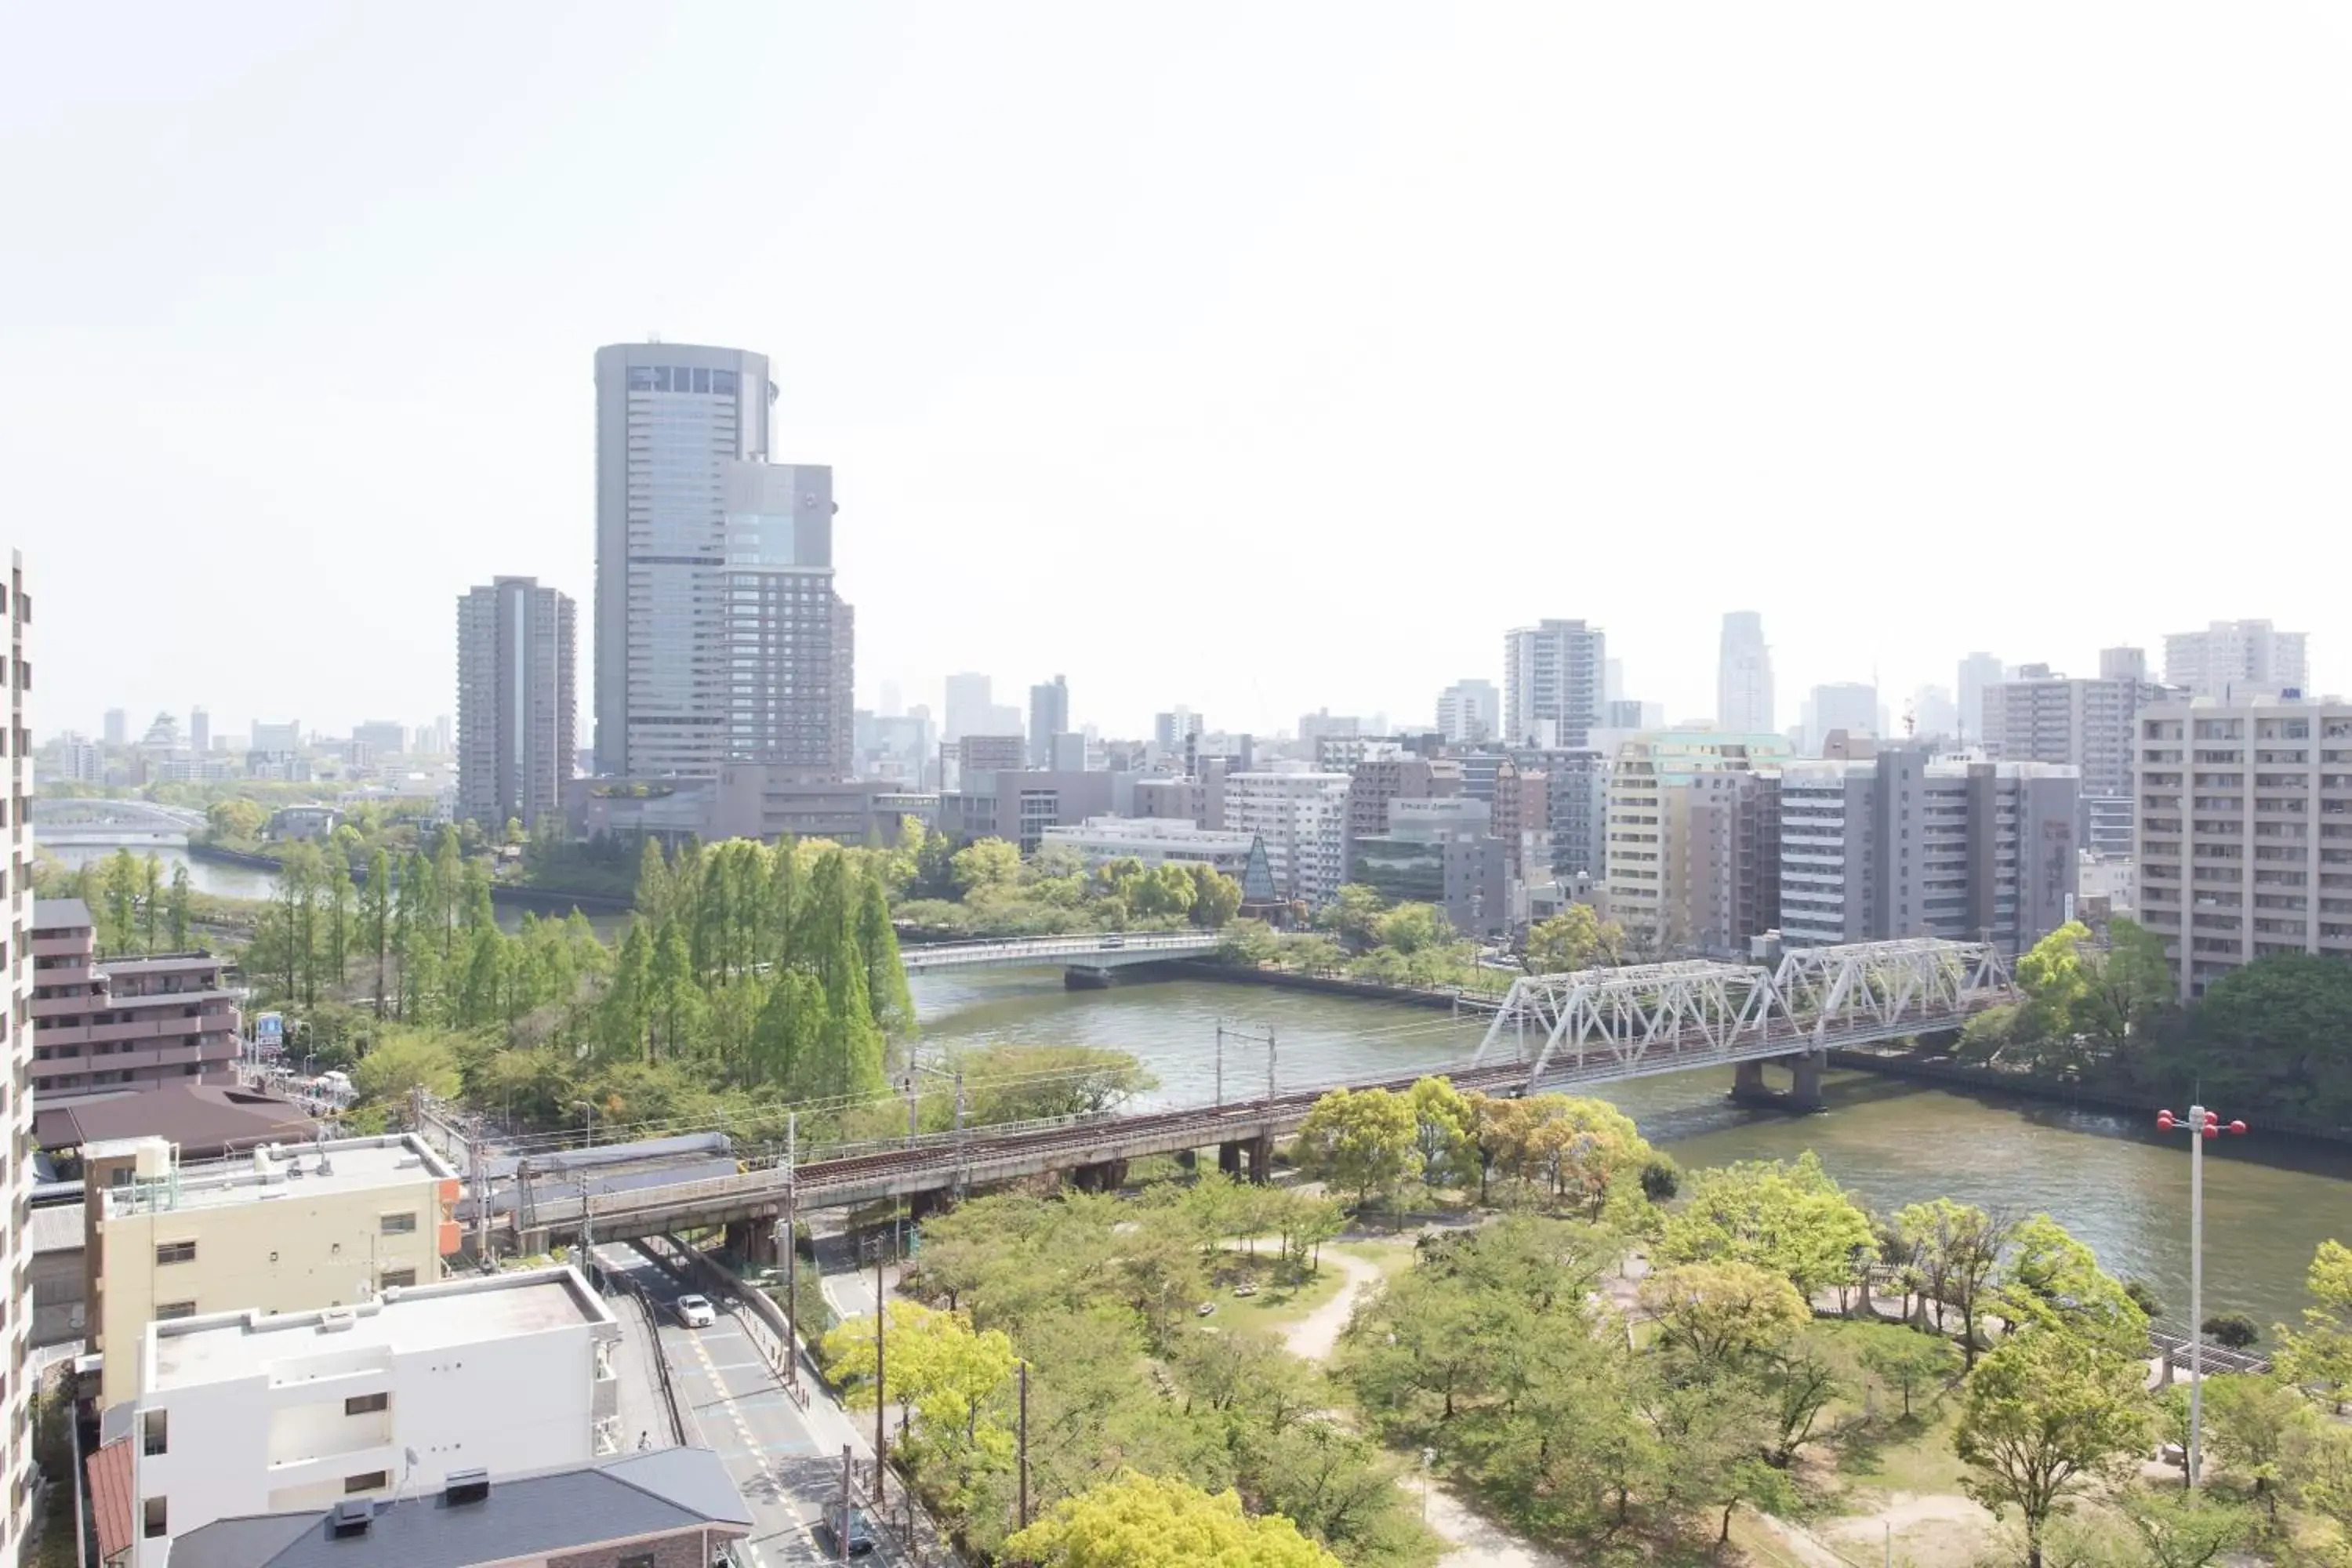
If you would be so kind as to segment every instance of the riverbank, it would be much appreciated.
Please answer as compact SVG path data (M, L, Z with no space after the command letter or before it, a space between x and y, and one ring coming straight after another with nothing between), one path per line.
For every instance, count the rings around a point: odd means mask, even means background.
M1898 1053L1838 1047L1826 1052L1830 1066L1925 1083L2051 1102L2095 1110L2144 1115L2151 1121L2160 1109L2186 1110L2185 1104L2165 1104L2150 1094L2069 1081L2054 1081L2032 1075ZM2263 1133L2344 1149L2352 1148L2352 1128L2327 1128L2265 1115L2258 1119Z
M1248 967L1213 958L1173 960L1164 967L1190 977L1237 984L1252 984L1461 1013L1492 1014L1500 1008L1500 996L1453 988L1428 988L1390 984L1266 967Z

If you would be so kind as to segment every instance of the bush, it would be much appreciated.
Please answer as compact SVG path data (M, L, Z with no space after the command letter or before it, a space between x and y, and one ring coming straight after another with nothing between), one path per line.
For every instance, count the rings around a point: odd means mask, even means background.
M2223 1347L2234 1350L2244 1350L2255 1344L2261 1336L2259 1327L2249 1316L2239 1313L2209 1315L2200 1325L2200 1331L2215 1340Z

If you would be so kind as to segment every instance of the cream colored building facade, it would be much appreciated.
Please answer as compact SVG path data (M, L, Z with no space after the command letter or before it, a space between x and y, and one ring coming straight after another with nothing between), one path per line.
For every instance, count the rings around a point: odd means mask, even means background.
M152 1138L87 1145L83 1155L92 1202L88 1251L90 1349L103 1354L102 1409L136 1396L142 1338L151 1322L255 1310L265 1315L355 1305L396 1287L431 1285L441 1278L441 1259L461 1247L455 1211L460 1184L456 1172L418 1138L403 1135L285 1145L235 1160L183 1167L167 1142Z
M1611 763L1606 810L1604 877L1609 917L1622 924L1637 951L1646 952L1685 944L1696 939L1682 910L1703 899L1685 885L1685 861L1698 862L1678 852L1677 828L1687 834L1692 819L1684 794L1694 780L1712 775L1776 768L1791 754L1786 737L1692 729L1640 731L1623 741Z

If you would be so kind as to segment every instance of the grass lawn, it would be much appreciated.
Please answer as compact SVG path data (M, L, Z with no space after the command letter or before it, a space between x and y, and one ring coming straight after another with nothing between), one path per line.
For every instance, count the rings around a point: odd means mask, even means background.
M1213 1270L1218 1310L1213 1321L1237 1330L1247 1330L1278 1335L1329 1300L1345 1283L1345 1272L1329 1264L1296 1280L1290 1279L1273 1243L1265 1241L1255 1254L1228 1250L1216 1259ZM1256 1285L1256 1294L1244 1298L1234 1297L1234 1288L1245 1281Z
M1916 1494L1958 1494L1966 1468L1954 1453L1952 1437L1960 1409L1958 1397L1948 1395L1937 1405L1919 1406L1911 1419L1889 1419L1874 1432L1856 1435L1839 1447L1836 1471L1847 1484L1840 1511L1868 1512L1882 1505L1886 1497L1897 1491Z

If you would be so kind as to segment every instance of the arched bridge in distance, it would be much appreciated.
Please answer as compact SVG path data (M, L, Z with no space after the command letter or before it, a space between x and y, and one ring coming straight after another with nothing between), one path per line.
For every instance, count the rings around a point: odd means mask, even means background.
M1736 1092L1761 1093L1764 1063L1785 1063L1795 1083L1789 1100L1801 1107L1816 1096L1827 1050L1956 1029L1982 1009L2016 999L2007 966L1991 945L1914 939L1791 952L1773 969L1699 960L1521 978L1516 982L1476 1050L1461 1062L1431 1066L1412 1074L1274 1086L1272 1094L1226 1103L993 1126L823 1151L791 1169L780 1167L612 1192L545 1193L532 1203L535 1224L545 1232L576 1232L584 1213L597 1237L609 1240L777 1216L790 1199L802 1212L954 1191L1055 1171L1105 1183L1133 1157L1217 1147L1223 1169L1264 1176L1274 1140L1295 1131L1317 1099L1334 1088L1405 1089L1420 1076L1445 1075L1463 1089L1506 1095L1587 1089L1632 1079L1708 1068L1734 1068Z
M1208 931L1164 932L1100 932L958 942L902 944L900 956L904 968L910 974L969 969L1063 966L1066 983L1076 989L1108 984L1112 970L1210 955L1220 944L1219 933Z

